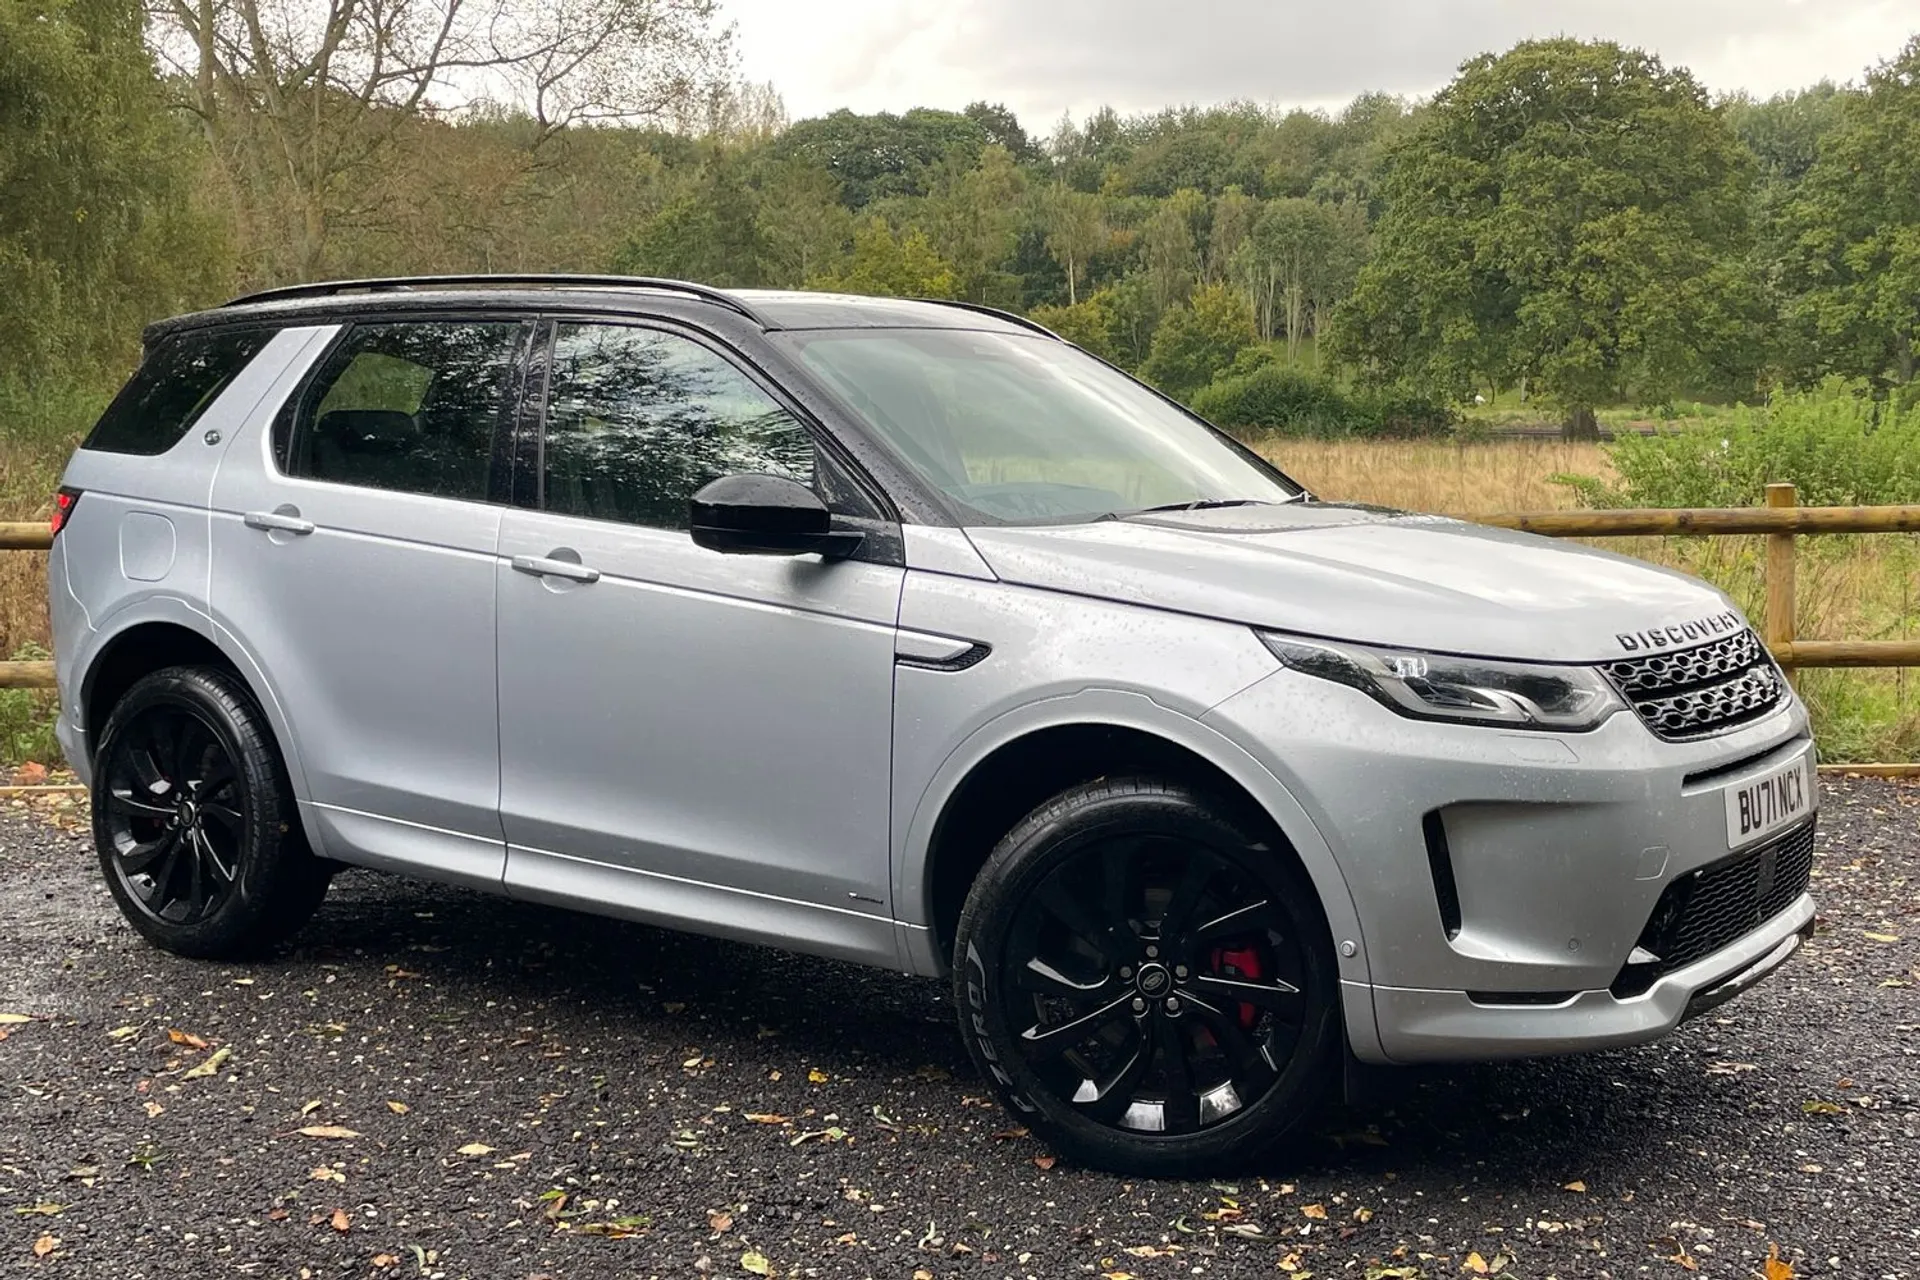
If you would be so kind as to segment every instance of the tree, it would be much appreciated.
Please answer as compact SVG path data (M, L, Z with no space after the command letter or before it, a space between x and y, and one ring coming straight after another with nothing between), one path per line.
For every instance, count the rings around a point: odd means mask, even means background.
M1157 305L1163 310L1184 301L1200 278L1202 263L1201 245L1206 242L1208 202L1202 192L1184 187L1162 202L1147 222L1142 235L1142 248L1146 272L1152 286Z
M1251 310L1244 296L1227 285L1212 285L1194 291L1190 303L1167 312L1153 335L1151 353L1140 373L1170 395L1185 399L1212 381L1217 374L1231 366L1237 353L1256 342Z
M842 203L851 210L862 211L872 202L894 196L924 196L935 171L950 155L958 153L964 166L974 164L989 137L978 121L958 113L916 107L899 116L884 112L864 116L845 109L794 124L774 143L773 152L778 158L795 159L824 169L840 182Z
M1078 303L1078 284L1087 273L1089 259L1106 243L1108 236L1098 196L1060 186L1050 190L1043 209L1046 249L1066 274L1070 306Z
M662 118L682 109L727 65L727 33L714 30L714 0L321 0L291 7L268 0L156 0L152 10L155 44L172 67L259 233L279 223L290 243L261 264L264 276L311 276L322 269L334 220L366 211L366 198L401 129L421 112L441 109L441 99L474 92L523 105L537 125L540 139L580 122Z
M1247 279L1262 337L1285 334L1289 361L1295 360L1309 329L1318 330L1320 318L1349 292L1366 253L1365 216L1356 204L1336 205L1296 196L1267 203L1241 253L1242 271Z
M1743 271L1751 158L1689 73L1666 68L1653 55L1608 43L1559 39L1522 43L1504 55L1472 58L1393 153L1374 254L1329 334L1338 353L1382 377L1407 379L1434 391L1462 398L1478 387L1528 376L1566 409L1569 434L1594 434L1594 405L1620 396L1663 397L1751 360L1758 324L1756 295Z
M183 119L172 112L144 45L138 10L113 0L0 0L0 376L87 378L136 349L141 326L153 317L206 301L228 286L231 258L214 211L201 203L206 153Z
M1793 237L1788 264L1788 320L1812 349L1807 374L1837 373L1868 378L1881 386L1913 382L1920 336L1920 39L1918 35L1895 57L1868 73L1865 93L1844 99L1839 124L1825 137L1787 216Z
M977 101L965 107L963 114L978 125L989 143L1003 148L1015 163L1023 165L1034 164L1043 159L1043 153L1021 125L1015 113L1002 104Z
M952 298L957 295L958 281L954 268L940 257L922 231L910 228L903 234L894 232L882 217L872 217L854 233L851 256L838 271L820 275L811 280L808 287L831 291L882 296Z
M785 287L798 287L839 254L850 236L853 218L839 202L838 186L828 173L795 160L773 161L764 168L759 191L757 218L762 250L767 255L765 281Z
M959 277L959 296L977 302L1004 305L1018 305L1018 282L1004 269L1017 250L1020 219L1027 183L1008 149L996 143L981 150L977 164L965 167L957 154L948 159L917 216L941 256L954 265Z

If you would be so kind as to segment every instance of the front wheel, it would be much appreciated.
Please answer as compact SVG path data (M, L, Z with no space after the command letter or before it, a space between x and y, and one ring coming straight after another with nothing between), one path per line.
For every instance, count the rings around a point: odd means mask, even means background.
M94 834L107 886L127 919L152 943L180 955L213 959L243 958L283 941L308 921L326 893L330 871L306 846L282 765L261 713L239 680L217 669L176 667L145 676L129 689L109 715L96 756L92 806Z
M1082 1164L1135 1175L1194 1176L1227 1171L1256 1155L1315 1108L1339 1046L1330 940L1310 884L1289 853L1244 829L1218 806L1186 788L1138 779L1097 781L1064 793L1037 809L1001 841L973 886L956 935L955 996L969 1049L1008 1107L1055 1149Z

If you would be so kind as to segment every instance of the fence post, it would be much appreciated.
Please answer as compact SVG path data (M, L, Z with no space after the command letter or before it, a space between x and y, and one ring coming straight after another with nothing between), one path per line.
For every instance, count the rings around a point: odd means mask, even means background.
M1790 648L1796 639L1796 585L1795 534L1791 531L1767 535L1765 570L1766 605L1765 616L1765 640L1770 649ZM1765 486L1766 506L1773 508L1789 508L1797 505L1797 489L1793 483L1770 483ZM1789 664L1787 670L1788 680L1797 687L1797 671Z

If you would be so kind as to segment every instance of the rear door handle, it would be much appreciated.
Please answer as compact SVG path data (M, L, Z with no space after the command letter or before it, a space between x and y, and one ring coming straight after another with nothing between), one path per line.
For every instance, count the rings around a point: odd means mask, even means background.
M306 535L313 533L316 527L313 522L300 517L296 514L279 511L268 512L260 511L251 511L244 514L243 521L246 527L264 531Z
M538 577L552 576L584 583L597 582L601 576L599 571L574 561L522 555L511 557L511 567L516 571Z

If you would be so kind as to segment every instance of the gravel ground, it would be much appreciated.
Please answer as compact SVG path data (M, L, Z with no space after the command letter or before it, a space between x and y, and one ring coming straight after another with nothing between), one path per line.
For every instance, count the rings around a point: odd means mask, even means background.
M1823 917L1816 941L1769 983L1656 1045L1586 1058L1409 1073L1391 1100L1336 1111L1253 1175L1227 1183L1140 1183L1058 1166L993 1105L966 1062L941 985L604 921L356 872L343 876L320 916L286 957L247 967L184 962L141 945L114 914L83 839L17 807L0 813L0 1013L0 1073L0 1272L95 1277L464 1277L509 1280L663 1276L1130 1276L1579 1277L1763 1275L1770 1246L1798 1275L1920 1279L1920 786L1829 781L1817 879Z

